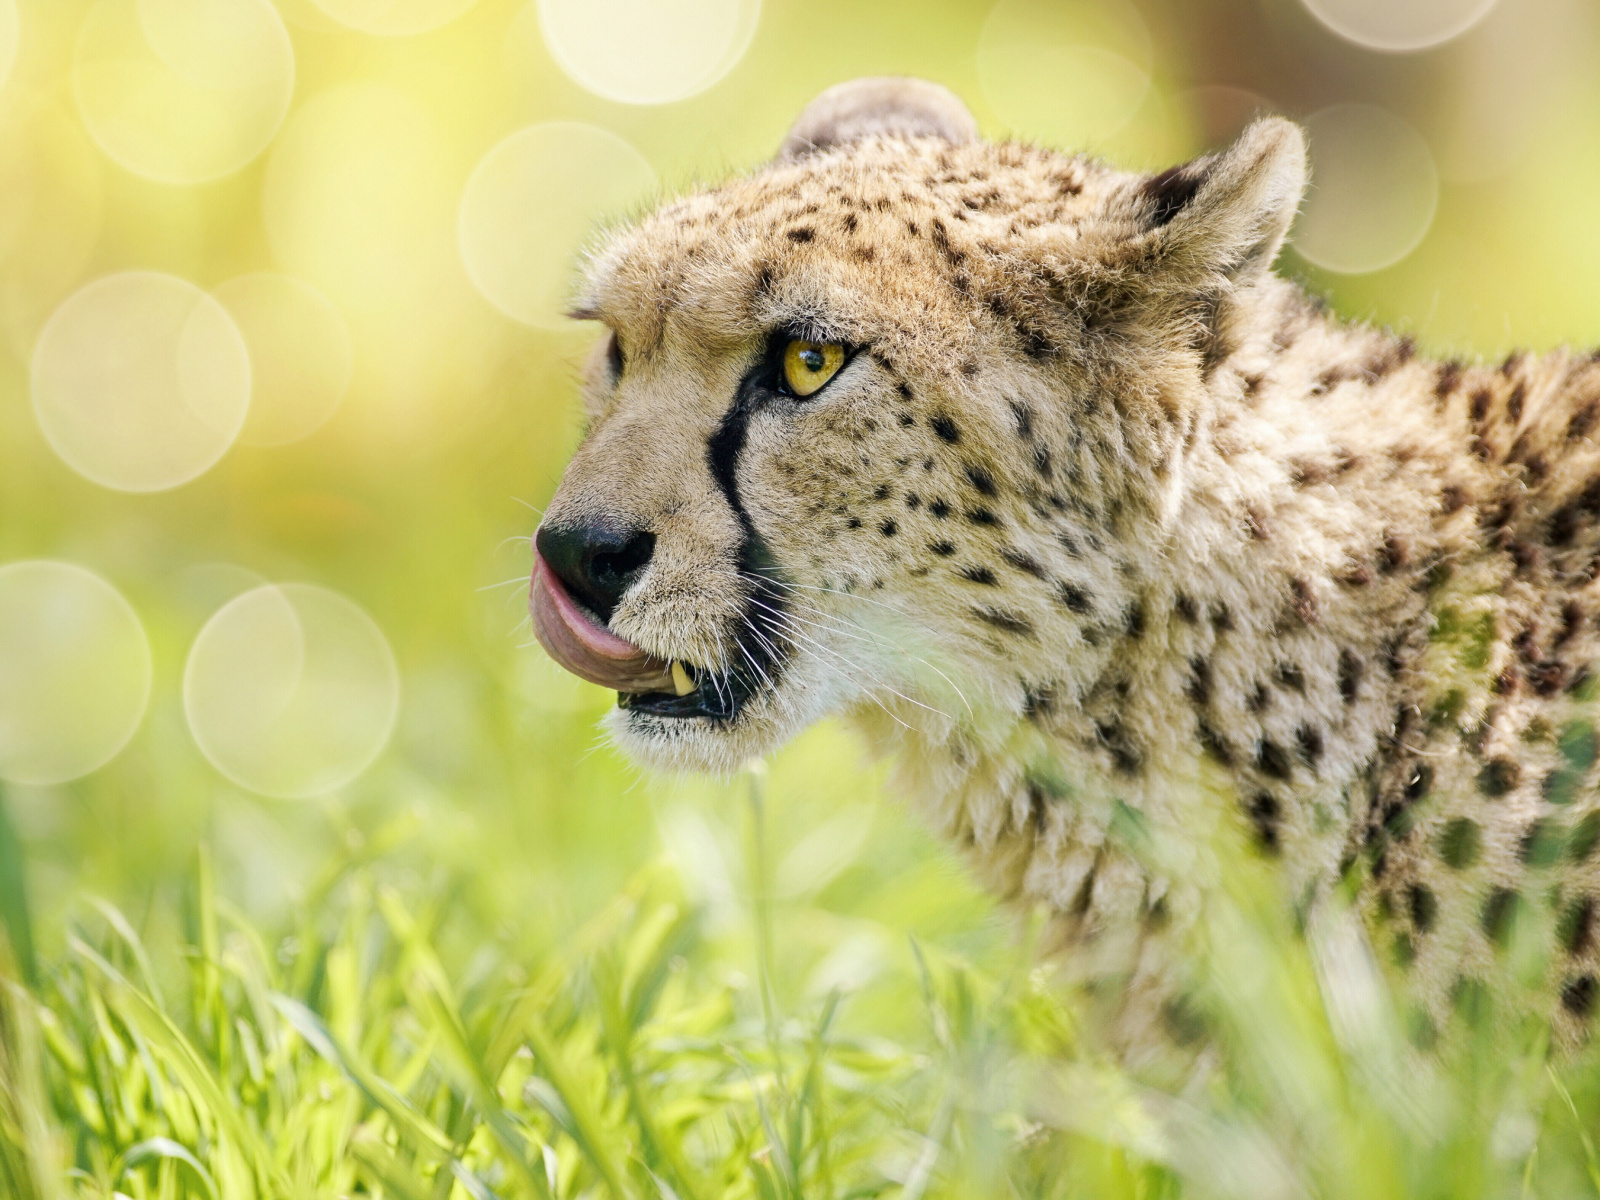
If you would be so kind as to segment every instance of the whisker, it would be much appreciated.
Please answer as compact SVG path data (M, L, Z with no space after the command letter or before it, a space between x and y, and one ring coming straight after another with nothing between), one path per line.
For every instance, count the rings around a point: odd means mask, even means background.
M499 588L518 583L528 583L528 576L524 574L495 583L482 586L475 589L476 592L482 592Z

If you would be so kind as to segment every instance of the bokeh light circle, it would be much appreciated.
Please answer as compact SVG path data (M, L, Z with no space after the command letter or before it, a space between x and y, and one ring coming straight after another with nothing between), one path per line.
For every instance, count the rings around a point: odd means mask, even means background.
M979 38L976 61L980 85L994 110L1013 130L1070 148L1095 146L1127 126L1134 119L1150 90L1152 50L1148 28L1135 6L1123 0L1000 0L989 13Z
M339 405L349 385L354 366L350 333L338 309L314 287L290 276L264 272L237 277L218 286L212 293L237 324L248 349L252 383L248 413L238 439L249 445L270 446L286 444L310 435L328 420Z
M1419 244L1433 221L1439 188L1437 168L1425 140L1409 123L1385 109L1365 104L1343 104L1320 110L1306 120L1312 168L1312 184L1294 232L1293 245L1304 258L1328 270L1351 274L1375 271L1401 260Z
M0 88L8 81L15 62L20 40L20 23L16 0L0 0Z
M273 797L302 798L335 790L359 776L379 755L392 733L399 705L399 674L391 648L377 624L357 605L335 592L306 583L259 586L236 597L220 609L198 634L186 664L183 688L185 710L191 731L202 752L221 773L244 788Z
M464 191L458 215L458 238L463 262L474 285L501 311L521 322L549 328L563 327L575 254L600 220L638 203L652 192L657 181L649 164L628 142L596 126L572 122L555 122L527 127L497 144L476 167Z
M661 104L684 99L710 88L731 70L748 48L760 18L760 0L535 0L540 26L548 50L562 70L580 86L606 99L637 105Z
M145 631L130 605L114 587L85 568L64 562L33 560L0 566L0 777L18 784L58 784L92 772L114 758L133 736L145 712L151 685L151 655Z
M145 492L174 488L202 474L226 452L242 428L250 401L250 366L245 342L227 312L211 297L185 280L154 272L128 272L99 279L70 296L48 320L34 348L31 389L36 416L47 441L68 464L92 481L117 490Z
M444 26L462 15L472 7L478 0L311 0L319 10L343 25L361 32L382 36L401 37L424 33Z
M1392 52L1415 52L1445 43L1468 31L1494 8L1497 0L1323 0L1304 0L1306 8L1330 30L1347 40L1368 49Z
M294 86L294 57L287 29L269 0L97 0L80 29L73 65L74 94L86 127L105 154L130 172L164 183L195 185L241 169L263 151L285 119Z

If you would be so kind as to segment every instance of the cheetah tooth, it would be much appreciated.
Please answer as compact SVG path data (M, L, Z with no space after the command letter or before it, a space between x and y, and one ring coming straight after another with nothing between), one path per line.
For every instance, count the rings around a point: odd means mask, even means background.
M678 696L686 696L695 690L695 684L685 664L675 659L671 664L670 670L675 691Z

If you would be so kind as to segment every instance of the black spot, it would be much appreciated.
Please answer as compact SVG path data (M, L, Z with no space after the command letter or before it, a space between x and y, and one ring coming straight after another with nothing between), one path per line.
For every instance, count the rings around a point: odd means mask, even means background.
M915 493L907 493L904 499L907 508L914 510L920 507L921 501L920 496Z
M930 544L929 549L935 554L943 557L947 557L955 553L956 548L954 544L946 540L942 540Z
M937 414L930 420L930 426L939 438L949 444L955 444L960 441L960 433L958 427L950 417L944 414Z
M1023 715L1030 719L1053 713L1055 706L1055 692L1049 684L1036 688L1025 684Z
M997 579L993 571L989 567L979 566L975 567L964 567L958 572L962 578L974 583L989 586L997 585Z
M948 517L951 511L950 507L944 500L936 500L929 505L929 511L936 519L944 519Z
M1139 640L1144 635L1146 624L1146 617L1143 602L1135 602L1127 609L1125 623L1127 636L1132 640Z
M1566 831L1562 825L1545 817L1538 817L1531 822L1519 843L1518 850L1519 861L1528 866L1538 868L1552 866L1560 857L1566 841Z
M1585 815L1574 828L1568 843L1568 858L1574 862L1582 862L1588 859L1600 841L1600 809Z
M903 412L898 415L899 424L903 427L911 427L915 425L916 419L914 415L908 412Z
M985 526L998 526L1000 521L997 515L989 509L984 507L978 507L965 511L965 518L974 524Z
M1504 796L1516 786L1520 778L1520 768L1516 762L1506 757L1497 757L1486 763L1477 776L1477 787L1487 796L1492 799Z
M1292 769L1290 757L1283 747L1270 740L1263 740L1257 747L1256 762L1257 768L1269 777L1281 780L1287 780L1291 777Z
M1126 774L1132 774L1138 771L1142 764L1142 755L1128 741L1125 729L1117 720L1104 723L1096 722L1096 733L1100 742L1111 754L1113 763L1118 770Z
M1198 619L1198 609L1194 600L1185 593L1179 592L1175 599L1175 610L1180 617L1189 624L1195 624Z
M1199 1044L1207 1033L1207 1026L1203 1015L1189 998L1179 996L1163 1004L1161 1011L1163 1026L1180 1048Z
M1033 432L1032 420L1033 418L1031 409L1018 401L1010 401L1010 407L1015 420L1018 436L1025 440L1030 439Z
M1042 580L1047 579L1048 575L1044 567L1032 556L1020 551L1007 547L1000 551L1001 557L1009 564L1017 569Z
M1219 633L1232 631L1234 627L1231 612L1226 604L1220 603L1213 606L1211 617L1213 628Z
M1278 665L1275 672L1276 678L1281 685L1303 694L1306 686L1304 674L1301 668L1297 665L1284 663Z
M787 237L792 241L796 243L807 243L812 241L815 235L814 230L808 227L800 227L787 231Z
M1072 612L1082 614L1089 612L1091 605L1090 597L1083 589L1070 583L1063 583L1058 586L1057 597L1062 604Z
M884 537L894 537L898 530L897 524L894 520L890 519L882 522L879 527L880 532Z
M1428 932L1433 926L1437 915L1438 905L1437 899L1433 891L1423 884L1418 883L1410 886L1407 893L1409 909L1414 926L1421 932Z
M1301 725L1295 733L1301 759L1309 766L1314 768L1324 752L1324 741L1322 731L1309 725Z
M1564 1008L1578 1017L1587 1017L1591 1012L1595 1004L1597 989L1596 979L1593 975L1585 974L1569 981L1564 986L1561 993L1561 1001Z
M846 213L843 219L843 224L847 232L852 233L856 232L858 224L858 219L854 213Z
M979 619L992 626L1010 634L1032 638L1035 634L1034 626L1030 621L1018 615L1001 610L985 607L976 607L971 610Z
M1432 767L1425 763L1414 765L1409 774L1405 787L1405 796L1408 801L1417 801L1427 794L1431 789L1434 777L1434 772Z
M1257 836L1263 848L1272 853L1278 852L1280 846L1279 823L1281 815L1281 806L1276 797L1266 792L1260 792L1252 799L1248 807L1247 811Z
M862 523L860 519L852 516L847 521L847 526L852 529L857 529L861 527Z
M1571 902L1563 911L1557 923L1557 933L1561 944L1570 956L1584 953L1592 943L1595 912L1595 902L1592 896L1585 895Z
M1036 471L1047 480L1052 477L1052 462L1051 453L1048 447L1041 445L1035 445L1033 452L1033 460Z
M1338 682L1340 693L1346 704L1354 703L1357 696L1364 669L1361 661L1350 649L1341 650L1338 663Z
M1190 660L1190 678L1186 688L1186 693L1193 702L1202 707L1209 704L1211 696L1211 675L1209 662L1203 658L1197 657Z
M966 476L976 489L985 496L995 496L997 489L992 476L989 471L980 466L968 465L965 469Z
M1484 904L1481 916L1481 925L1486 936L1497 946L1503 945L1509 934L1520 900L1519 894L1513 889L1498 886L1490 894Z
M887 484L880 484L875 490L873 496L873 500L881 501L888 498L890 490Z
M1231 749L1221 735L1206 722L1202 720L1197 725L1197 737L1204 751L1223 767L1233 766L1233 755Z

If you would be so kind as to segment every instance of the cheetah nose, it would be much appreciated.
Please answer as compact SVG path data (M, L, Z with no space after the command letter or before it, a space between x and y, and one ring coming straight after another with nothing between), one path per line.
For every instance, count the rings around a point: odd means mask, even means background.
M587 606L603 624L609 623L617 604L649 564L656 543L653 533L607 522L575 524L545 522L537 530L535 542L539 554L575 600Z

